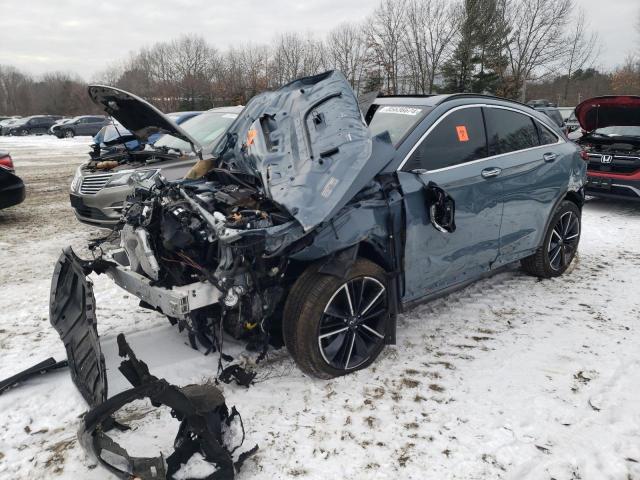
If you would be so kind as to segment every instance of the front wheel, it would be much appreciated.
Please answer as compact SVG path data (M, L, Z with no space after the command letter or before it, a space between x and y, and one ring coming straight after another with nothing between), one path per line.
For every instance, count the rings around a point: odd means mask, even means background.
M560 276L565 272L573 260L577 252L581 233L581 212L577 205L570 201L563 201L555 213L545 234L542 247L533 255L522 260L523 269L533 275L543 278L548 278Z
M64 137L67 138L72 138L74 137L74 133L73 130L65 130L64 133Z
M365 259L358 259L345 279L319 273L316 267L312 267L300 277L292 289L285 305L284 320L284 338L286 346L298 365L305 373L322 378L332 378L365 368L373 362L384 348L386 331L390 315L387 283L385 271L376 264Z

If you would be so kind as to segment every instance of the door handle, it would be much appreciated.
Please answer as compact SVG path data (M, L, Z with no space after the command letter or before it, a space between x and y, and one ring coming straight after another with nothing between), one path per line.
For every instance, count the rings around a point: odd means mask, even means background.
M502 169L495 167L491 168L489 168L482 170L481 175L484 179L487 179L499 176L501 174L502 170Z
M552 162L556 160L557 158L557 154L553 153L545 153L543 156L543 160L546 162Z

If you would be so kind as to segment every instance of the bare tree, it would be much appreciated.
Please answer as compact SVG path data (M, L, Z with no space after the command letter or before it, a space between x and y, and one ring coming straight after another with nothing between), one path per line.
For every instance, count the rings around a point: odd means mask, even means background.
M582 7L578 12L566 38L567 53L565 62L566 72L566 76L563 99L566 104L571 82L576 71L580 71L585 69L591 67L600 54L598 33L592 31L589 24L586 19L585 11Z
M387 93L398 94L400 90L400 75L403 58L402 40L405 29L405 15L407 0L382 0L382 1L369 20L367 32L368 42L371 49L371 60L373 64L381 68L384 72Z
M459 28L459 3L448 3L444 0L409 0L407 4L406 17L406 28L402 39L406 55L407 68L411 72L413 92L425 94L433 92L436 75L452 49L453 40Z
M281 84L301 76L304 69L305 49L305 40L300 34L294 33L284 33L276 40L274 57L272 70L275 76L276 83Z
M359 93L364 81L367 53L366 41L364 32L361 26L343 23L331 31L328 35L326 41L326 50L328 58L329 66L342 72L346 77L357 94Z
M516 3L512 1L509 10L511 35L507 46L511 79L511 95L515 97L519 96L522 100L526 100L526 85L528 81L538 78L553 71L553 67L564 57L566 50L564 30L573 4L573 0L521 0Z

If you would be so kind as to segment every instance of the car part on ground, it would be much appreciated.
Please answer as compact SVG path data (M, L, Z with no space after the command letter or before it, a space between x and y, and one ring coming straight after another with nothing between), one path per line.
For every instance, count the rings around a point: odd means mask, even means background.
M580 152L545 115L524 105L490 97L471 95L377 98L363 113L347 80L336 71L293 81L278 90L254 97L215 147L204 178L167 183L160 175L138 181L118 225L109 237L92 245L102 263L87 269L108 274L114 282L142 300L140 305L161 312L207 351L222 351L223 332L245 340L251 350L265 352L284 343L304 372L325 378L347 374L370 365L385 345L395 342L397 312L462 286L546 248L543 265L561 273L566 265L557 265L558 244L545 239L558 225L549 226L568 200L580 212L587 169Z
M80 444L108 469L124 478L171 479L196 452L216 467L216 472L207 477L211 479L232 480L246 458L257 451L257 446L234 459L234 454L244 441L244 427L236 408L228 409L221 391L211 383L177 387L150 374L146 364L138 360L122 334L117 337L119 355L125 359L118 369L134 387L109 398L106 368L96 327L95 304L92 287L85 275L90 271L103 271L111 266L105 261L82 262L68 249L62 253L54 271L50 304L50 322L59 334L67 353L72 380L91 408L84 416L79 434ZM163 455L141 458L131 456L109 436L110 430L128 428L115 421L114 414L125 405L147 397L155 407L168 406L180 424L174 444L175 451L165 459ZM232 449L228 436L233 421L238 421L242 430L242 440Z
M57 361L51 357L46 360L35 365L23 371L4 380L0 380L0 394L31 378L53 371L63 368L68 367L68 361Z
M640 201L640 96L604 96L586 100L576 107L576 115L584 133L575 141L585 149L589 156L587 193L592 196L635 201Z
M23 181L15 173L13 162L9 153L0 151L0 209L11 207L22 203L26 197L26 189Z

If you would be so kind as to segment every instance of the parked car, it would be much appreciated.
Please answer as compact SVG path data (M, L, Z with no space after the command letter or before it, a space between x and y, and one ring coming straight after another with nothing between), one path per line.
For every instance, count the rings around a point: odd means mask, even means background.
M93 145L94 156L99 155L108 151L112 153L116 151L129 150L137 150L143 148L147 143L152 145L164 134L158 133L150 135L145 143L139 142L135 136L119 123L113 121L104 127L94 136ZM178 125L179 125L192 118L203 113L200 111L191 111L187 112L174 112L166 115Z
M73 120L73 118L64 117L55 121L53 124L49 129L47 133L50 135L56 135L57 132L60 126Z
M526 104L534 108L545 107L556 107L556 104L549 101L550 100L544 99L533 99L535 100L531 100Z
M569 133L571 133L577 131L580 127L580 125L578 121L574 110L565 122L566 128Z
M640 201L640 96L602 96L586 100L576 107L576 115L584 134L575 141L585 149L589 156L587 194L597 197L614 198L635 201Z
M53 115L39 115L35 116L26 117L13 124L8 127L8 135L26 136L35 134L38 135L46 134L51 126L62 117Z
M0 151L0 209L2 209L17 205L24 201L25 197L25 186L23 182L15 173L13 162L9 152Z
M395 342L396 313L465 285L518 260L531 275L545 278L559 276L567 270L579 246L586 164L577 145L567 140L547 116L516 102L472 94L379 98L363 113L346 78L337 71L293 81L276 91L254 97L210 153L210 169L201 179L173 182L137 179L135 193L117 228L122 249L112 250L91 260L81 260L68 248L60 258L51 292L64 292L65 285L75 285L78 295L52 295L51 310L57 318L71 318L95 330L94 311L87 311L83 321L83 300L93 294L85 275L92 270L107 274L120 286L141 299L141 305L162 312L211 351L222 345L221 330L264 346L282 340L302 370L323 379L346 374L371 364L386 344ZM144 130L150 117L140 113L129 130ZM104 97L120 108L127 103L119 94Z
M105 228L113 227L119 220L126 198L133 191L128 182L133 174L145 175L150 178L159 173L172 180L182 178L194 165L198 158L189 144L177 137L186 135L203 148L211 149L215 141L220 137L241 111L243 107L229 107L213 109L206 112L188 112L165 115L145 102L133 104L134 112L124 109L112 115L117 119L121 119L122 123L111 125L102 130L99 147L94 150L88 163L78 168L70 188L70 201L78 220L84 223ZM129 121L127 115L144 115L151 117L149 128L138 129L136 123ZM122 95L120 90L110 89L108 95ZM152 146L148 143L154 135L158 138ZM95 102L107 109L108 105L102 105L96 97ZM151 133L160 131L169 132L165 134ZM152 123L158 120L157 126ZM107 95L106 90L101 95Z
M566 127L565 122L558 108L554 107L542 106L536 106L535 109L543 113L549 117L565 134L569 133Z
M53 132L58 138L72 138L76 136L94 136L105 126L111 122L107 117L94 115L92 116L78 116L73 118L67 122L59 125Z
M19 122L22 119L19 117L17 118L13 118L7 119L0 121L0 135L8 135L9 129L11 126Z

